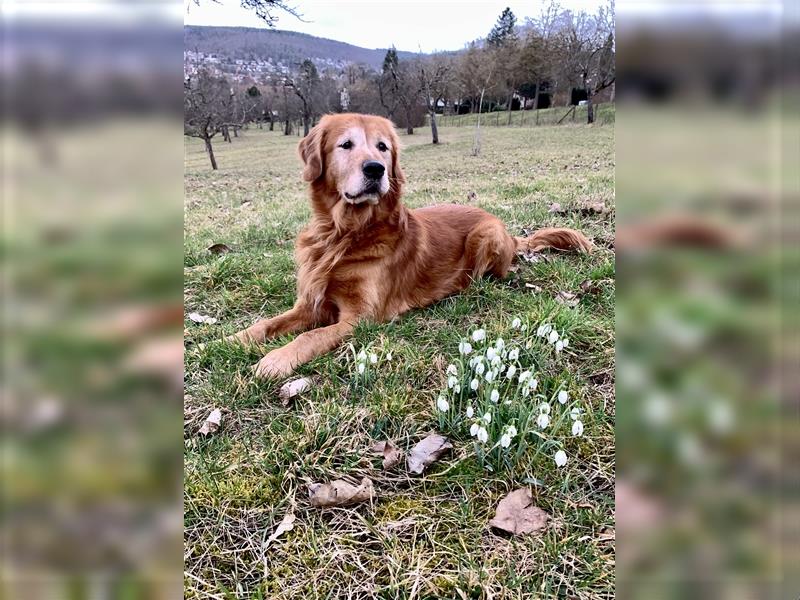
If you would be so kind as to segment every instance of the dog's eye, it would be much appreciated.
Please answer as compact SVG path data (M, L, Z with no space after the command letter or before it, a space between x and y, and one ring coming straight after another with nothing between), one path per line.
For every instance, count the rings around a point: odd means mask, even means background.
M388 149L385 143L381 142L379 142L377 146L377 148L380 150L378 151L384 152Z
M340 143L340 148L347 150L351 149L353 145L351 141L349 140L348 140L341 144Z

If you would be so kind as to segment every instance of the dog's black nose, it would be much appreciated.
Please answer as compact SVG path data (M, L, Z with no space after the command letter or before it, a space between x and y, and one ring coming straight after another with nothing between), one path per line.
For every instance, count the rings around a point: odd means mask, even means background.
M365 161L362 166L362 170L365 176L370 179L376 180L380 179L383 175L385 171L385 167L382 163L375 161Z

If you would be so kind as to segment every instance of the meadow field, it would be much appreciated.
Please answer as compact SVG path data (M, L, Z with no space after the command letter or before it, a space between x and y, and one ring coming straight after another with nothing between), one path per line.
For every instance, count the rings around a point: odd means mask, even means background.
M250 368L262 355L292 339L289 335L250 350L224 343L221 337L291 307L295 291L293 242L311 215L294 137L250 127L230 144L214 139L219 171L212 171L201 142L185 140L185 311L217 319L212 323L185 322L185 592L187 598L527 598L612 598L615 590L614 448L614 124L482 128L482 154L472 157L472 127L441 127L441 145L431 145L429 129L402 136L406 204L412 208L442 203L476 204L503 219L514 236L547 225L582 229L597 247L591 255L548 253L521 257L508 279L479 279L465 292L386 324L361 323L348 343L298 369L313 380L313 388L285 403L277 395L283 381L255 381ZM448 387L448 364L467 384L471 375L458 346L477 329L485 329L488 342L473 342L477 354L498 337L519 350L520 369L529 366L540 382L532 395L513 399L517 430L510 453L483 454L459 412L466 406ZM388 439L405 452L432 431L447 435L454 448L420 475L410 475L403 465L385 471L370 447ZM488 525L502 497L521 486L530 488L534 504L550 515L546 527L534 533L511 536ZM322 509L310 505L307 484L344 479L357 483L367 476L374 484L374 499L354 506ZM546 323L570 343L558 352L538 330ZM198 432L213 408L223 412L219 430L206 436ZM539 404L547 403L551 424L543 428L521 416L541 414ZM376 358L359 374L360 351ZM293 529L275 533L287 515L294 516ZM579 436L569 431L577 413L584 427ZM553 460L557 448L569 458L562 467ZM560 391L568 391L569 402L554 401ZM224 244L229 252L208 251L214 244ZM444 411L440 396L450 398Z

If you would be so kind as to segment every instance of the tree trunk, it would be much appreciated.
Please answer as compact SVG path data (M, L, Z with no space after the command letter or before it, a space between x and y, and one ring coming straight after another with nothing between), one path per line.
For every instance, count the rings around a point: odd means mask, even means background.
M409 135L413 135L414 133L413 127L412 123L411 112L409 109L405 109L406 117L406 126L407 134Z
M430 112L431 122L432 144L439 144L438 131L438 126L437 126L435 110Z
M304 114L303 120L304 136L308 136L310 129L310 115L306 113L307 114Z
M285 121L284 131L284 135L287 136L291 135L292 132L291 127L291 122L289 118L288 117Z
M587 89L587 124L591 124L595 122L594 112L594 108L592 98L593 94L591 89Z
M232 143L231 137L229 131L228 126L223 126L222 128L223 140L229 143Z
M234 137L239 137L238 132L238 128L235 126L233 127Z
M217 170L218 168L213 149L210 137L206 135L204 138L205 146L207 153L208 153L212 168L212 170Z
M274 122L273 118L270 118L269 123L269 131L274 131Z
M480 137L480 120L483 100L485 89L486 88L482 89L479 103L478 108L478 112L476 122L476 127L472 151L473 156L479 156L481 148Z
M534 98L534 107L533 105L534 110L538 110L540 81L536 81L536 86Z
M509 96L508 104L507 109L507 126L511 126L512 116L513 91L512 91Z

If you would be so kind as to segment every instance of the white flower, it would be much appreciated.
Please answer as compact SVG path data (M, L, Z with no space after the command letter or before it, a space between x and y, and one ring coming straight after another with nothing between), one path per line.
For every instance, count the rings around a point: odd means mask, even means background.
M472 406L468 406L466 410L466 414L467 418L472 418L474 415L474 411Z
M488 370L485 375L485 380L489 383L490 383L494 380L496 375L494 371L495 370Z
M475 437L477 434L479 430L479 426L477 423L473 423L470 429L470 433L471 437Z
M512 365L510 365L506 373L506 376L508 379L512 379L516 372L516 366Z
M517 360L519 356L519 349L515 348L514 348L509 352L508 357L510 360Z
M523 397L527 397L530 395L530 391L529 387L525 386L524 388L523 386L522 393Z
M500 440L500 445L504 448L508 448L510 445L512 440L511 436L510 436L506 433L507 434L503 434Z
M523 331L523 332L527 330L528 326L527 324L523 324L521 327L521 331Z
M449 375L457 375L458 371L456 366L453 364L449 364L447 368L446 373Z
M511 327L515 329L519 329L521 326L521 320L518 318L514 318L512 322Z
M550 418L548 414L544 413L540 413L537 419L537 424L541 429L545 429L550 423Z
M535 391L537 389L538 385L538 380L532 377L529 381L528 386L530 390Z
M444 396L439 396L439 397L437 401L437 407L441 412L445 412L449 410L449 404L447 400Z
M574 421L578 419L581 413L581 409L578 407L573 407L570 412L570 416L572 419Z
M492 416L490 412L486 412L483 416L482 418L485 423L490 424L492 419Z
M485 369L485 365L481 362L480 362L475 365L475 371L477 375L481 375L484 373Z
M557 467L563 467L567 462L567 454L562 450L560 450L555 453L554 459Z
M511 437L515 437L518 433L516 427L510 424L507 428L507 432Z
M559 403L564 404L568 401L569 397L568 392L564 390L560 390L557 397Z
M477 438L480 443L486 443L488 440L488 433L486 429L482 427L481 426L478 430L477 434Z
M556 342L555 346L555 350L558 354L559 353L563 350L564 346L563 341L560 340Z
M473 391L476 390L477 390L479 383L477 379L473 379L470 384L470 386Z
M367 356L364 350L363 350L358 354L357 359L358 361L362 362L366 361Z
M460 384L458 384L454 386L453 390L455 394L460 394L461 390L461 388Z
M493 367L498 367L502 364L502 360L500 356L496 356L492 359L491 363Z
M573 436L580 436L583 434L584 428L583 423L579 420L575 420L572 426L572 432Z
M511 405L512 403L513 402L509 399L508 399L504 401L504 404L507 405Z
M567 348L569 345L569 339L567 338L562 338L563 348Z
M458 381L456 377L451 375L448 379L447 381L447 385L449 389L453 389L456 385Z
M371 353L369 359L370 357L370 360L371 364L375 364L378 362L378 358L376 354L375 353Z
M365 370L365 363L359 363L357 367L357 369L359 374L363 374Z
M520 374L519 379L520 383L524 382L531 376L531 372L526 370L527 371L524 371Z
M459 353L462 355L467 355L471 353L472 351L472 347L470 343L468 342L463 341L459 343Z
M388 352L385 358L387 361L391 361L393 356L392 352Z
M717 433L728 433L733 427L735 418L734 413L729 403L723 400L715 400L709 407L708 417L710 428Z
M539 405L539 412L541 413L548 414L551 412L551 408L549 404L549 403L544 402Z
M536 335L539 337L543 337L547 335L552 330L552 326L549 324L544 324L540 326L539 326L537 330Z
M500 400L499 399L500 395L498 390L494 389L491 391L490 398L491 402L496 403Z
M554 330L549 333L548 338L548 342L552 344L554 343L559 339L559 335L557 331Z
M476 342L483 341L486 337L486 333L485 329L478 329L472 332L472 340Z
M505 346L505 342L502 338L498 338L495 343L495 347L500 351L501 349L502 351Z
M497 353L495 349L496 348L490 347L486 350L486 356L489 361L493 361L492 360L497 357Z

